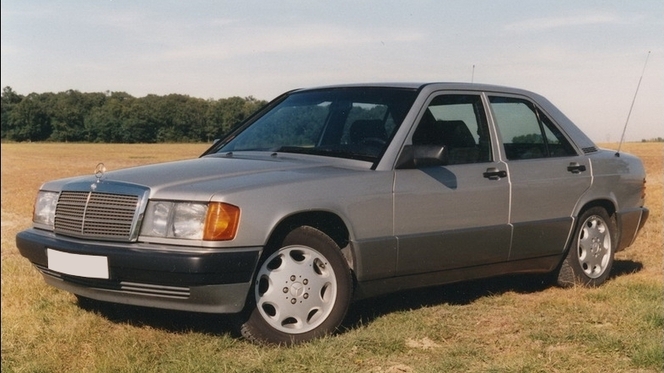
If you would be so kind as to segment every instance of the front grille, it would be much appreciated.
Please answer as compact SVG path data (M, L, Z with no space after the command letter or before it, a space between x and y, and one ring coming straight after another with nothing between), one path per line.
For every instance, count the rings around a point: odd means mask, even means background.
M127 241L131 239L139 203L139 197L134 195L127 195L107 193L75 191L62 191L56 209L54 225L55 232L60 234L86 238Z

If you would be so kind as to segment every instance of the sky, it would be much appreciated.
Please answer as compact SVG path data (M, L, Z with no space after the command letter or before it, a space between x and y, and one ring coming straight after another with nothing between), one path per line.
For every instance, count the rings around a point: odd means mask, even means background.
M1 0L1 86L22 95L73 90L84 92L125 92L133 96L180 94L206 99L219 99L236 96L270 100L289 89L344 83L453 81L495 84L532 90L548 98L596 142L618 142L626 124L625 139L632 142L664 136L664 0L453 0L369 0L179 1L157 0Z

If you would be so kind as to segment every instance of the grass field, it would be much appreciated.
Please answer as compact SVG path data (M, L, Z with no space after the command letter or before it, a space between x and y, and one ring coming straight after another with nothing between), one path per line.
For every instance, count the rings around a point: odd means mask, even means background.
M75 296L47 286L36 270L16 251L15 233L30 226L33 197L42 182L56 178L93 173L96 164L103 161L109 170L142 164L194 157L205 151L205 144L118 145L82 144L2 144L2 313L2 372L391 372L661 372L664 365L664 328L663 219L664 143L627 143L622 149L643 158L648 174L646 205L652 210L649 221L635 244L617 255L611 279L602 287L562 289L549 285L536 276L516 276L457 284L391 295L354 304L345 323L346 330L338 335L290 348L255 346L235 336L229 317L157 310L97 303L78 304Z

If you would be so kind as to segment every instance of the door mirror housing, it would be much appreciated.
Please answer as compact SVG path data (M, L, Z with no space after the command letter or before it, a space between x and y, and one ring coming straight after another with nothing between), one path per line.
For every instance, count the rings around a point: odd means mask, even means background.
M406 145L403 150L398 160L396 168L399 169L411 169L424 167L441 166L449 165L449 157L447 147L442 145Z

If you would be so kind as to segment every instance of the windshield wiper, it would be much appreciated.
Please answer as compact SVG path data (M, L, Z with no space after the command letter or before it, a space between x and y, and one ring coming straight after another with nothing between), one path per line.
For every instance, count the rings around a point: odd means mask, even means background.
M296 153L307 153L307 149L308 150L312 148L307 148L295 146L280 146L280 147L269 149L274 152Z
M282 146L275 150L275 152L315 155L326 156L338 158L342 158L355 159L372 162L376 160L375 156L367 154L363 152L350 151L349 149L338 149L326 147L316 147L314 148L310 147Z

